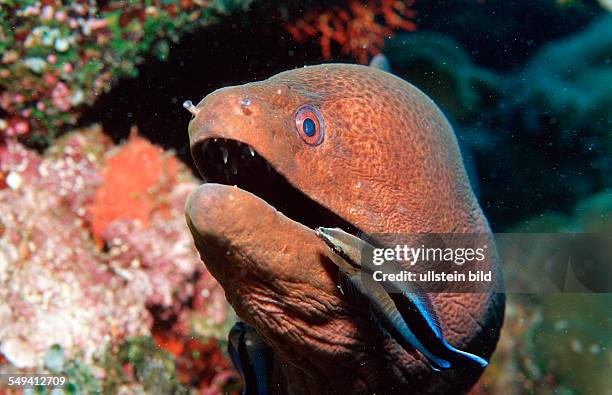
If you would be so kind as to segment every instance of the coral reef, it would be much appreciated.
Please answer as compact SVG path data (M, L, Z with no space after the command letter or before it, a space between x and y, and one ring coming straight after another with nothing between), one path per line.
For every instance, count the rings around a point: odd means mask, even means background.
M370 0L366 2L355 0L350 0L344 5L336 5L311 9L298 19L286 24L286 28L296 42L301 42L317 38L320 44L323 59L330 59L332 55L332 44L337 45L343 54L349 54L363 64L367 63L369 56L379 54L386 38L392 36L395 30L405 30L412 31L416 29L416 25L412 21L416 16L415 12L411 9L412 1L385 0Z
M85 1L66 2L54 1L13 1L0 3L0 107L6 114L0 116L0 137L31 134L31 138L51 137L65 126L74 124L85 105L91 105L101 93L108 91L114 82L122 77L131 77L137 74L136 66L148 55L163 59L167 57L172 44L177 42L184 33L216 21L218 17L248 7L250 0L183 1L178 0L124 3L116 0L101 3Z
M174 344L189 351L189 357L197 351L206 356L199 366L185 356L179 357L180 365L198 366L198 374L208 379L197 383L205 387L215 380L223 383L234 377L213 339L224 337L229 317L223 291L199 261L183 217L183 208L187 195L197 184L189 170L169 154L134 134L127 143L115 148L98 127L67 134L58 140L41 156L10 140L0 150L0 352L13 367L35 369L51 346L59 345L67 358L92 364L106 349L136 336L154 336L162 347L171 345L161 337L173 337ZM211 337L212 343L203 348L197 340ZM130 206L144 206L146 210L133 210ZM183 368L185 378L191 373Z
M169 153L165 154L161 148L153 146L144 139L137 135L137 129L133 128L128 144L109 157L102 175L102 184L96 191L90 210L93 219L92 229L95 236L100 237L105 229L112 223L118 219L125 218L136 220L144 227L149 227L149 220L154 212L159 211L169 216L169 206L172 202L161 201L158 197L173 193L169 189L176 183L178 170L180 165L177 159ZM123 169L140 169L137 173L128 174L118 177Z
M471 393L475 395L494 394L521 394L528 393L541 394L564 393L570 394L591 393L610 394L609 378L596 372L609 371L612 366L610 355L612 323L609 318L608 307L612 301L610 294L565 294L531 295L509 294L507 301L506 318L499 343L490 365L483 377Z
M187 388L181 386L177 379L176 368L174 361L171 355L159 348L147 337L140 337L126 341L119 345L116 352L107 354L101 363L104 367L105 375L101 390L106 394L127 393L137 393L141 392L163 394L189 394Z
M144 309L144 294L125 288L121 278L112 274L101 261L100 253L91 240L85 227L87 194L94 190L97 180L94 160L82 151L90 144L103 145L107 142L100 136L77 136L67 141L62 156L55 158L41 158L17 145L9 143L6 156L2 159L2 170L8 187L0 191L0 209L4 231L0 240L0 307L2 322L0 333L0 350L9 361L20 368L34 366L44 351L53 344L60 344L71 353L83 350L87 360L100 344L114 337L130 336L145 333L152 320Z

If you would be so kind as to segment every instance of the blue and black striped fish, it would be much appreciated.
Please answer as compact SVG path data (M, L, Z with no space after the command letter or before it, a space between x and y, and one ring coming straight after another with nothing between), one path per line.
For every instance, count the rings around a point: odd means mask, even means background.
M481 357L453 348L443 337L437 318L426 293L418 291L413 283L386 281L384 285L371 279L371 267L363 266L362 255L366 250L375 248L364 240L336 228L317 228L316 233L333 251L330 258L338 267L343 281L349 288L369 301L374 320L402 346L416 349L424 356L433 370L438 371L446 369L470 366L485 368L489 363ZM400 269L395 262L387 262L376 269L388 273L398 273Z

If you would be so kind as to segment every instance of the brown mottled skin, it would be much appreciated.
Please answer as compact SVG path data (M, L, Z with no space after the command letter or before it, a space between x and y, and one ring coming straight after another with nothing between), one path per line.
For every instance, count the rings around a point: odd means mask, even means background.
M189 125L192 148L207 137L231 138L249 144L295 187L366 233L395 232L490 233L487 222L471 190L451 126L436 105L418 89L391 74L364 66L328 64L283 72L264 81L216 90L197 105L199 112ZM337 289L337 269L326 257L330 252L312 230L288 218L255 195L234 187L215 184L204 184L190 196L186 209L188 222L203 260L225 290L228 300L240 317L253 326L276 353L281 365L281 386L294 393L458 393L467 391L479 379L480 371L433 373L417 351L403 349L392 339L381 335L362 306L354 306ZM441 322L444 336L454 347L488 358L494 349L502 322L504 305L503 295L492 293L432 294L432 302ZM324 141L316 147L305 144L295 130L294 113L299 106L308 103L316 107L325 121ZM248 107L240 103L245 98L252 100Z

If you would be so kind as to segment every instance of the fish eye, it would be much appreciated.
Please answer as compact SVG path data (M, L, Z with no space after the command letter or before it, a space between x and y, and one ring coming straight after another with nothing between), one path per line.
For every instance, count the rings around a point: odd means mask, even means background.
M321 143L323 139L323 121L317 110L312 105L304 105L297 110L295 116L295 122L297 131L303 141L310 145L317 145Z

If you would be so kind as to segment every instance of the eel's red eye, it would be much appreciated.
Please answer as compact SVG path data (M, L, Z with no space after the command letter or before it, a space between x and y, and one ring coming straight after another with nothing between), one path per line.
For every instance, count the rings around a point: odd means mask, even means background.
M295 122L297 131L301 138L309 145L318 145L323 141L324 129L323 121L317 110L312 105L304 105L298 109L295 115Z

